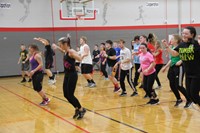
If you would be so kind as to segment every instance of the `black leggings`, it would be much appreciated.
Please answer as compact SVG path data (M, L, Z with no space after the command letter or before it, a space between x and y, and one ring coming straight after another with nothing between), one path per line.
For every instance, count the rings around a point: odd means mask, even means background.
M151 74L146 76L147 75L144 75L143 82L143 87L147 95L151 98L154 97L152 98L156 98L157 95L156 94L154 88L153 90L153 86L156 76L156 72L155 72Z
M108 75L106 71L106 63L103 65L101 62L101 71L105 77L106 78L108 78Z
M78 100L74 95L75 90L78 77L76 72L72 72L72 73L65 74L64 79L63 85L63 89L64 97L75 107L73 108L77 108L80 109L81 107L81 106Z
M191 101L187 93L185 88L183 87L183 83L184 71L183 66L173 66L169 68L167 77L168 77L171 90L172 90L177 100L181 99L179 92L179 91L183 94L187 101Z
M132 68L128 70L122 70L121 68L120 77L120 85L123 91L126 91L125 85L124 81L126 76L127 76L127 80L130 86L133 90L133 91L137 91L136 90L134 87L132 79Z
M163 64L156 64L155 68L156 70L156 79L155 79L159 87L160 86L161 86L160 80L159 79L158 74L163 66Z
M200 77L193 78L189 77L186 75L186 89L189 96L190 98L191 96L191 98L194 103L199 105L200 107L200 98L199 94L200 90Z
M137 86L138 82L138 81L140 74L138 71L139 67L140 69L140 64L135 64L135 74L134 81L134 85Z

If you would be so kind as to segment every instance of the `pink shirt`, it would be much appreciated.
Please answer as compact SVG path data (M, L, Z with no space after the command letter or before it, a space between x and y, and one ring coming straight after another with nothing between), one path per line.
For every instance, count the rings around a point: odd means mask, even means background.
M144 71L145 70L150 66L153 61L154 63L154 58L152 54L148 52L144 54L142 53L138 56L140 56L140 62L143 74L146 76L147 76L155 72L156 71L155 68L150 69L146 74Z

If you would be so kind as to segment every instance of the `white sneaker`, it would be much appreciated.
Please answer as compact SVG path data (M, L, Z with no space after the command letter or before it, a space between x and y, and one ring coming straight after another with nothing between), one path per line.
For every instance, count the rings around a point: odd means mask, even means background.
M92 84L88 87L92 88L97 86L96 85L95 83L90 83Z
M56 82L55 78L54 80L49 80L48 84L51 85L55 84Z

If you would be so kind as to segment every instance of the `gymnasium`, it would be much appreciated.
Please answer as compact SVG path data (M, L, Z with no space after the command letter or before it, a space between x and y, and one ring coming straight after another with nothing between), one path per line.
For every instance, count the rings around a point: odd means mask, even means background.
M200 129L200 94L199 96L200 87L198 81L200 82L200 63L197 59L200 55L200 0L0 0L0 104L0 133L198 133ZM148 66L160 81L155 78L151 86L149 82L145 80L148 76L143 68L142 63L147 64L142 58L142 50L135 54L134 48L137 38L141 41L141 37L146 37L146 44L140 42L140 49L145 48L153 59ZM159 52L149 50L147 44L152 37L155 37L155 47L160 42L162 65L158 72L156 70L155 58ZM175 67L184 67L179 71L179 75L169 76L169 70L175 66L166 66L171 59L178 56L181 64ZM117 57L117 51L112 55L109 49L109 43L111 47L116 43L121 50ZM137 70L134 61L136 55L140 58L140 67ZM177 35L182 39L175 48L172 45ZM129 63L131 72L127 72L128 70L123 70L123 63ZM109 67L108 60L116 61L119 57L118 64ZM49 65L47 53L51 49L52 61ZM124 55L129 56L126 52L121 51L126 48L130 54L131 58L123 59ZM105 70L107 74L101 71L102 63L107 63ZM171 84L176 84L176 80L178 85L174 90ZM92 72L88 72L90 64L93 67ZM127 78L123 75L126 80L122 79L122 72L124 71ZM181 78L179 77L182 69L184 72ZM188 50L182 49L183 44ZM151 99L159 101L152 103ZM40 79L35 75L41 74ZM96 47L99 52L95 54ZM75 66L75 61L80 64ZM80 52L76 51L80 46ZM135 77L138 70L138 78ZM87 65L83 68L85 61ZM189 41L184 41L186 37ZM73 92L69 91L73 87ZM102 57L105 62L101 61ZM184 92L179 88L183 88ZM111 71L107 68L112 68ZM183 55L184 52L188 54Z

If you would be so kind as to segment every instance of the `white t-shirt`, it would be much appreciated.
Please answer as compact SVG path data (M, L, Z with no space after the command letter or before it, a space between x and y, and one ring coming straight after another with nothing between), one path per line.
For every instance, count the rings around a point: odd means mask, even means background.
M128 70L132 68L131 58L132 60L131 51L127 48L126 47L123 49L121 49L120 54L120 61L123 62L123 60L128 59L130 59L130 62L128 63L121 63L121 69L124 70Z
M91 64L92 66L92 60L91 56L90 49L89 50L89 54L82 59L81 63L84 64ZM84 51L85 46L86 47L90 48L89 47L87 44L83 44L85 45L81 45L80 50L81 56L83 56L85 52Z

